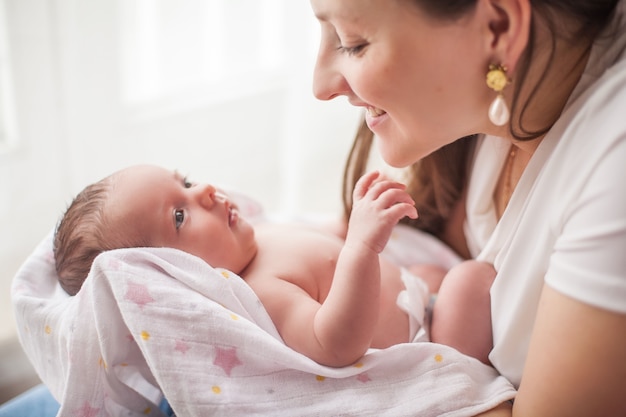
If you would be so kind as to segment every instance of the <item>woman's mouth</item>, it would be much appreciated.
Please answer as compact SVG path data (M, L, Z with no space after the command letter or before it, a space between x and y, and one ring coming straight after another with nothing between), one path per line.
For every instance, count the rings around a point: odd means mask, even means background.
M381 123L386 120L387 112L381 109L373 107L367 107L366 115L365 116L365 120L370 130L374 131L377 125Z
M372 117L375 117L381 116L387 113L383 110L378 108L372 107L367 107L367 110L368 116Z

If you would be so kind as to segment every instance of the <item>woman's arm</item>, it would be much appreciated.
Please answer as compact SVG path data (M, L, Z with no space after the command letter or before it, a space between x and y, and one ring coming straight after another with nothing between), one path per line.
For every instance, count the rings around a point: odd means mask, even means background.
M571 417L583 416L622 417L626 415L626 316L590 306L570 298L545 285L543 289L523 376L513 410L513 416L552 417L566 416Z

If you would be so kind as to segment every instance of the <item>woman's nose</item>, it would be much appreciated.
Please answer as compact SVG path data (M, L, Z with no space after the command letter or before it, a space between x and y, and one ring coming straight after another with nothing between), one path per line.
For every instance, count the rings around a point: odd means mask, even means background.
M320 51L316 62L313 77L313 92L315 97L320 100L330 100L343 95L348 96L351 92L350 86L341 72L336 69L333 60Z

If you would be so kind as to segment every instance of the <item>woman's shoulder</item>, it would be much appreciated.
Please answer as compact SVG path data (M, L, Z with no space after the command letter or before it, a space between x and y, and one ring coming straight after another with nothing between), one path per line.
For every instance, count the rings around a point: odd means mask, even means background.
M594 154L603 154L617 143L626 139L626 59L623 59L608 69L566 108L548 136L554 137L548 140L556 140L561 151L568 147L575 149L577 153L584 152L587 160L592 159Z
M566 109L580 107L587 114L593 114L599 117L614 117L622 114L626 100L626 1L621 1L617 8L613 20L597 38L590 51L586 67L570 99Z

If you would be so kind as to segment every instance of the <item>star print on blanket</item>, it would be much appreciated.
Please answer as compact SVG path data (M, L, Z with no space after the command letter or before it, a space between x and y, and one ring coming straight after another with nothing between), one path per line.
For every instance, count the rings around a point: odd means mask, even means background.
M373 415L470 416L487 410L515 396L514 388L491 368L448 347L431 343L402 344L383 350L371 350L355 365L342 368L326 368L285 346L257 297L242 279L229 271L212 268L200 259L174 249L158 248L123 249L102 254L97 259L81 291L74 298L64 294L56 282L50 237L43 241L14 280L13 297L22 344L42 379L61 403L60 416L162 415L157 405L164 394L179 416L238 415Z

